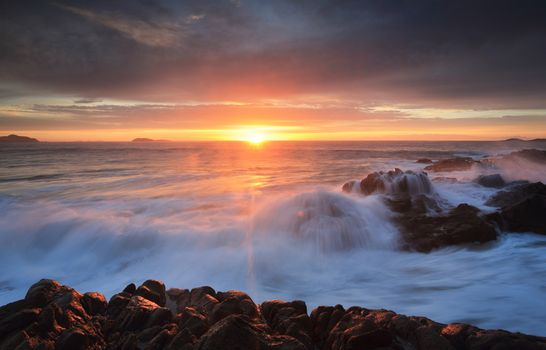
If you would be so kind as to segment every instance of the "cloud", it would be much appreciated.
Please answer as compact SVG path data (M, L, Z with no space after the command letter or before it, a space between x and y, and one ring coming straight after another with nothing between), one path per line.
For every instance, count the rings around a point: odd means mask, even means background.
M367 0L359 1L302 1L281 0L269 2L253 1L138 1L124 2L79 0L74 2L50 3L41 0L28 3L3 2L0 13L0 80L48 94L66 95L99 100L116 99L177 103L190 100L206 103L229 100L254 104L272 100L335 100L368 106L393 104L437 108L544 109L546 101L546 3L532 0L462 1L441 2L430 0L416 2Z
M80 16L88 20L99 24L116 31L127 37L145 45L156 47L171 47L177 44L184 36L182 25L175 23L151 23L135 18L129 18L119 14L101 13L68 5L56 4L60 8ZM193 21L197 21L203 17L192 15L186 20Z

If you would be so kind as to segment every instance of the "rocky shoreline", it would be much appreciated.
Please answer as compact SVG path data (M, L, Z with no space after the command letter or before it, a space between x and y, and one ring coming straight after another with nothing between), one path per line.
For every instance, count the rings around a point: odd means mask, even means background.
M424 349L546 349L546 338L498 330L483 330L473 326L459 323L441 324L426 318L400 315L388 310L370 310L362 307L320 306L308 313L305 302L272 300L258 305L245 293L238 291L217 292L209 286L190 289L166 289L162 281L148 280L137 288L133 283L107 301L102 294L96 292L82 293L52 280L43 279L30 287L24 299L0 307L0 349L82 350L87 349L115 349L126 350L141 349L196 350L231 349L289 350Z
M371 173L361 180L354 180L346 183L341 187L344 192L366 196L374 194L381 195L385 203L394 213L393 218L401 234L400 249L427 253L433 250L453 245L472 244L481 244L496 240L501 232L517 233L522 232L529 232L546 235L546 186L541 182L515 181L507 183L499 173L478 176L474 181L476 185L499 189L499 191L490 197L485 204L491 208L490 212L485 212L474 206L464 203L452 207L436 192L427 172L396 169ZM542 165L546 164L546 151L530 149L516 152L497 158L478 160L470 158L451 158L433 162L427 159L418 159L417 163L430 164L423 169L432 172L468 171L474 166L491 171L499 170L497 165L507 162L527 161Z

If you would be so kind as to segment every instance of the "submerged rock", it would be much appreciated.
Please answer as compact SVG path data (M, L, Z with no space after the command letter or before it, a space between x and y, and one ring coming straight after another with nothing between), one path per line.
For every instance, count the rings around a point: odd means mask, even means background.
M434 162L430 159L426 158L421 158L416 161L416 163L423 164L431 164Z
M359 307L319 306L308 315L304 301L266 301L258 308L247 294L238 291L216 292L208 286L192 289L170 289L167 293L183 306L189 303L195 306L184 306L180 312L174 312L138 295L131 295L125 290L112 298L106 309L111 310L113 301L120 312L102 314L105 298L98 293L87 293L83 295L72 289L50 280L44 280L31 287L27 296L46 295L44 307L31 308L28 300L22 300L0 307L0 349L65 349L75 350L124 349L208 350L225 349L302 350L325 349L335 350L362 349L527 349L546 349L546 338L495 330L490 331L464 324L441 324L422 317L411 317L400 315L388 310L372 310ZM212 309L203 302L211 298L218 301ZM120 303L120 299L127 299L127 303Z
M480 162L473 159L469 157L455 157L457 158L446 159L438 161L435 163L424 168L426 170L434 172L440 172L461 171L468 170L472 168L472 166L480 164Z
M504 180L500 174L493 174L489 175L481 175L473 181L480 185L485 187L496 188L501 188L505 186L506 184L505 180Z
M483 243L497 239L497 233L495 227L481 214L479 209L467 204L461 204L445 213L434 215L420 214L413 212L399 214L396 219L399 225L404 242L404 247L408 249L423 252L428 252L435 249L451 245L478 243Z
M540 182L535 183L523 184L513 186L507 190L499 192L490 198L487 202L488 205L501 207L500 211L489 216L504 230L514 232L532 232L546 235L546 186Z
M510 159L519 158L527 160L533 162L544 164L546 164L546 150L529 149L525 149L519 151L513 152L508 155L503 157L505 159Z

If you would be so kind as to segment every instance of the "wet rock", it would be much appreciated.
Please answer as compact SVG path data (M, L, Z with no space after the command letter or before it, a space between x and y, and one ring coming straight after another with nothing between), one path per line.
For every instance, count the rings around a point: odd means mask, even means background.
M461 204L445 214L437 215L429 215L425 214L417 215L413 213L400 215L395 217L402 234L406 248L422 252L427 252L444 246L478 242L483 243L497 239L497 233L495 228L485 217L481 215L479 209L467 204Z
M125 293L132 295L136 292L136 285L134 283L130 283L130 284L126 286L122 292Z
M262 303L261 307L262 315L270 327L281 334L291 336L298 340L308 349L312 350L314 346L312 338L312 329L311 320L307 314L307 308L305 302L299 301L286 302L284 301L274 300Z
M43 279L31 286L27 292L25 299L31 306L38 307L42 307L49 303L62 288L58 282L48 279Z
M502 220L502 226L504 230L518 232L531 232L543 234L546 234L546 196L544 195L534 194L517 203L502 209L500 213Z
M148 342L144 348L144 350L161 350L171 343L174 338L178 332L178 327L174 324L169 324L164 326L158 334Z
M529 149L526 149L514 152L513 152L508 155L504 157L505 158L503 159L520 158L533 162L544 164L546 164L546 150Z
M190 290L187 289L171 288L166 291L166 306L175 314L180 311L184 309L189 304L191 295Z
M177 315L178 319L178 325L180 329L186 329L193 335L197 338L201 337L209 328L209 322L206 316L198 311L194 308L190 307L185 307L179 315Z
M475 179L474 182L478 183L480 185L485 187L496 188L501 188L505 186L506 184L505 180L504 180L500 174L493 174L489 175L482 175Z
M25 328L37 320L41 310L36 308L34 309L24 309L8 316L0 320L0 338L9 334L17 330L21 330Z
M481 163L469 157L457 157L455 158L440 160L435 163L424 168L425 170L435 172L443 172L458 171L462 171L471 169L474 165L478 165Z
M40 331L47 334L49 333L60 334L64 328L58 323L57 319L61 319L62 323L63 316L63 312L55 303L51 303L44 308L40 314L38 320L38 326Z
M230 315L237 314L245 315L251 319L256 319L259 315L257 307L251 298L245 293L237 291L230 291L226 292L219 292L217 295L219 302L212 308L211 317L212 324Z
M84 350L88 348L90 340L87 334L82 331L78 329L71 330L67 330L61 334L57 341L55 345L55 350Z
M171 311L167 308L163 307L160 307L154 310L153 310L151 314L147 323L146 327L161 326L163 326L171 322L173 318L173 315Z
M346 183L342 186L342 191L346 193L360 192L360 181L354 180L353 180Z
M122 292L111 298L117 312L111 312L111 304L105 309L104 298L99 293L87 293L83 295L68 287L59 285L58 291L47 297L48 303L42 308L30 308L26 299L0 307L0 350L23 349L51 350L55 349L118 350L192 350L227 349L302 350L327 349L331 350L372 349L546 349L546 338L502 331L486 331L469 325L459 324L444 325L422 317L409 317L386 310L372 310L356 307L345 309L339 305L332 307L318 306L308 317L306 304L302 301L285 302L277 300L265 302L258 308L247 294L238 291L216 292L211 287L200 287L191 291L183 290L171 291L167 293L168 298L196 306L185 306L175 318L171 311L141 296Z
M403 171L397 168L393 171L383 172L383 171L371 173L360 182L360 189L363 194L368 195L375 193L381 193L398 195L403 194L411 195L424 194L430 194L433 192L432 185L429 180L427 174L423 172Z
M112 318L116 317L123 311L130 301L131 297L131 295L127 293L123 292L113 295L109 302L107 306L107 315Z
M190 297L186 304L184 304L184 300L179 300L179 305L182 307L193 307L202 310L207 314L211 314L213 309L215 305L219 303L216 293L214 289L208 286L204 286L192 289L190 293Z
M165 306L166 302L165 286L162 282L155 280L147 280L140 286L138 288L135 292L135 294L143 297L155 303L160 306Z
M194 350L194 346L197 342L197 338L190 332L186 329L181 329L166 348L166 350Z
M283 349L302 350L306 348L298 341L292 337L282 336L275 336L268 334L268 327L262 324L252 322L249 318L243 315L232 315L225 318L213 325L209 331L202 336L197 345L196 349L201 350L236 350L247 349L260 350Z
M530 183L515 184L511 185L504 190L497 193L487 200L486 204L490 206L499 207L507 207L513 205L530 197L534 195L539 195L546 196L546 185L540 182Z
M427 158L421 158L417 160L416 163L423 164L431 164L433 163L432 160L431 160Z
M88 292L83 295L82 304L84 308L89 315L96 315L105 314L107 307L107 302L105 298L101 293L93 292Z
M150 316L155 309L159 308L159 306L153 302L140 296L135 295L130 300L125 309L118 315L119 325L119 329L123 331L135 331L142 330L148 322Z
M492 220L496 222L501 229L511 232L530 232L546 234L546 202L546 186L540 182L534 183L519 184L510 186L505 190L499 192L490 198L486 203L487 205L500 207L501 209L498 213L494 213L489 215Z
M327 306L320 306L313 310L310 316L312 327L312 334L314 342L320 347L318 348L324 348L325 344L330 333L340 320L345 314L345 309L340 305L336 305L335 307Z

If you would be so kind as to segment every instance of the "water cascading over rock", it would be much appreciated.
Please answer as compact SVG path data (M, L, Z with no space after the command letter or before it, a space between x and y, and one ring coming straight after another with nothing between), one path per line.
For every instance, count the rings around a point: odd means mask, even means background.
M377 193L390 194L390 195L405 194L412 196L422 194L434 194L433 186L425 172L416 172L409 170L405 172L398 168L385 172L381 171L372 173L361 181L353 181L346 183L343 187L343 191L348 192L359 192L366 195Z
M342 188L344 192L352 193L356 192L368 196L377 193L394 213L393 218L400 231L403 243L402 248L424 252L450 245L478 242L482 243L496 239L496 229L482 214L479 209L464 203L454 208L444 202L434 190L426 172L403 171L397 168L395 170L386 172L381 171L369 174L360 182L353 181L345 184Z
M268 205L259 210L254 220L254 233L258 235L265 234L267 238L287 236L298 240L322 252L328 252L344 250L355 248L381 248L392 249L396 244L396 230L388 220L389 211L379 198L355 199L331 192L317 191L300 194Z

